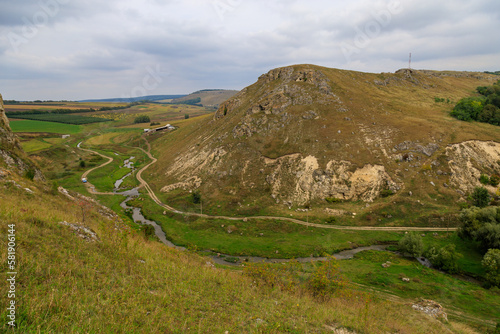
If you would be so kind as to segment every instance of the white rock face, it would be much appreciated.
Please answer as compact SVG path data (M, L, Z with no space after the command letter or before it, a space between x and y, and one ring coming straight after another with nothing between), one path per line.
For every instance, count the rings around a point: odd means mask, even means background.
M312 199L321 199L329 197L345 200L362 200L366 202L371 202L380 195L381 190L389 189L395 192L400 188L386 172L384 166L367 164L361 168L356 168L348 161L329 161L324 169L320 168L317 158L313 156L302 157L286 157L286 163L277 159L274 172L267 178L267 182L272 186L272 194L274 198L280 197L283 201L296 203L302 205ZM295 175L295 178L290 178L290 175Z
M450 182L455 187L465 193L470 193L475 187L484 186L479 181L481 172L478 168L487 169L490 175L495 174L500 174L500 144L492 141L469 141L448 146L446 150L446 154L450 162L448 162L451 172ZM493 186L486 186L492 193L496 190Z

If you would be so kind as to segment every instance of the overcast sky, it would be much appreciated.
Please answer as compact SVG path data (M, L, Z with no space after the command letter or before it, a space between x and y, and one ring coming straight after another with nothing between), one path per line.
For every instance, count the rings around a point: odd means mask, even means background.
M500 0L352 0L348 1L330 0L63 0L0 0L0 92L5 99L30 100L39 99L70 100L162 94L182 94L205 88L241 89L255 82L260 75L274 68L286 65L308 63L331 67L368 72L393 72L408 65L408 55L412 52L412 67L421 69L484 71L500 70Z

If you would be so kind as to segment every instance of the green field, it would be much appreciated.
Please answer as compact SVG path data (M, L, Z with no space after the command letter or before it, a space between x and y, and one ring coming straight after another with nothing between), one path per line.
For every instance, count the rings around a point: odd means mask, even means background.
M29 141L23 142L21 143L22 147L25 152L29 153L41 150L46 149L52 146L51 144L38 139L34 139Z
M29 120L10 120L10 126L13 132L43 132L63 134L74 134L78 133L82 131L82 126L78 125L66 124L52 122Z
M86 124L111 121L105 118L100 118L70 114L61 114L45 113L43 114L27 114L11 116L13 118L33 120L53 122L68 124Z

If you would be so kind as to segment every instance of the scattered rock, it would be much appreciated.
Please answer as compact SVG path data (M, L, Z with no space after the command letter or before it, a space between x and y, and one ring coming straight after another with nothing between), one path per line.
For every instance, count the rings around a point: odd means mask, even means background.
M91 242L100 241L96 233L90 229L86 227L80 225L69 223L65 221L63 221L58 223L69 227L80 237L87 241Z
M410 278L403 277L402 280L404 282L410 282Z
M338 209L325 208L326 213L329 215L336 216L340 216L348 214L348 212L344 210Z
M389 261L388 261L382 264L383 269L384 268L387 268L391 266L392 263Z
M447 315L444 311L443 307L435 301L423 299L420 299L417 303L413 304L412 307L413 309L418 310L432 317L437 318L442 318L447 321L448 321Z

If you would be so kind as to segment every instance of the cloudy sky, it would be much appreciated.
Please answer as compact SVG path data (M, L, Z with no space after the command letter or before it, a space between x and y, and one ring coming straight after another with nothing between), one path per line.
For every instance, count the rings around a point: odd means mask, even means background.
M106 0L0 0L0 92L6 99L29 100L39 99L70 100L162 94L182 94L205 88L240 89L256 81L258 76L273 68L292 64L309 63L330 67L370 72L390 72L408 66L408 55L412 52L412 68L480 71L500 69L500 0L349 0Z

